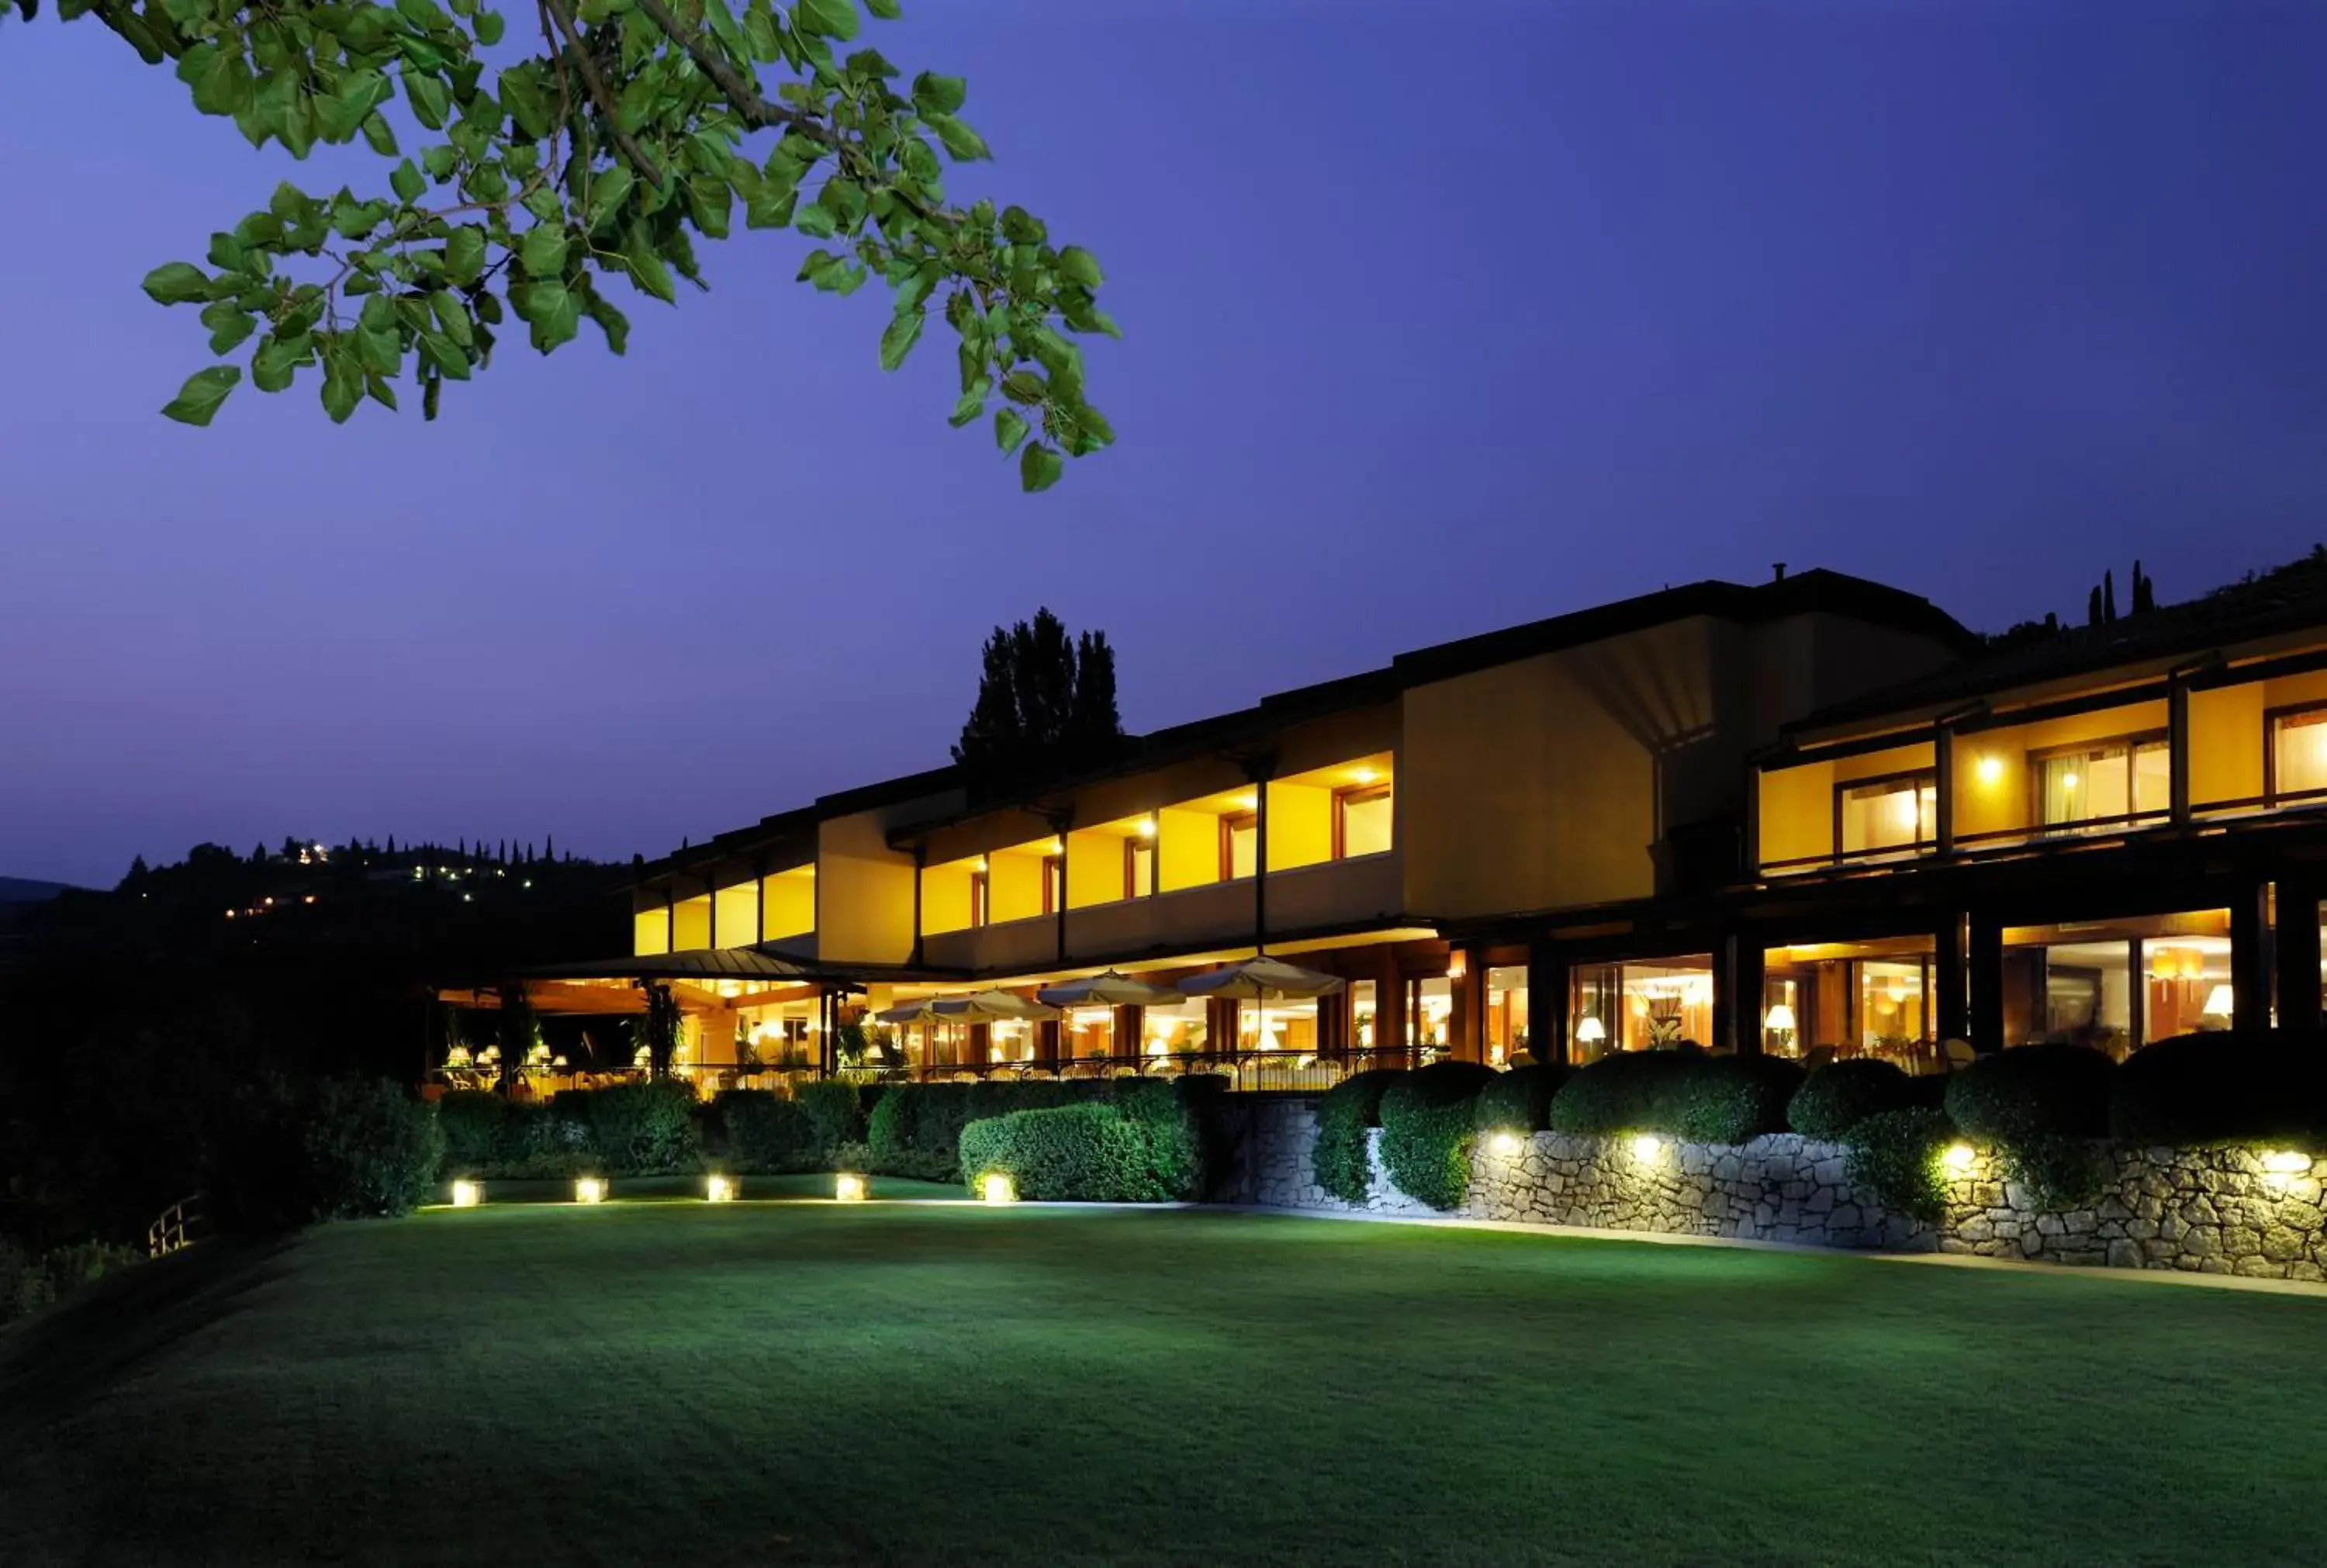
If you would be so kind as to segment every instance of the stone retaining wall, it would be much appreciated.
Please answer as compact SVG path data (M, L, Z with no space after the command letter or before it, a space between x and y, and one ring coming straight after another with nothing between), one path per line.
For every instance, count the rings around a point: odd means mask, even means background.
M2161 1268L2314 1281L2327 1280L2327 1160L2280 1162L2294 1169L2268 1169L2257 1150L2107 1149L2113 1175L2092 1209L2040 1212L2017 1185L2005 1182L1986 1151L1949 1181L1949 1214L1938 1227L1888 1210L1849 1181L1846 1148L1791 1134L1769 1134L1739 1146L1544 1134L1481 1138L1462 1215L1499 1220L1855 1247L1959 1253L2078 1265ZM1240 1115L1232 1179L1219 1195L1233 1200L1288 1208L1416 1216L1435 1212L1396 1190L1375 1155L1367 1200L1350 1205L1315 1186L1311 1168L1317 1100L1305 1096L1254 1103Z

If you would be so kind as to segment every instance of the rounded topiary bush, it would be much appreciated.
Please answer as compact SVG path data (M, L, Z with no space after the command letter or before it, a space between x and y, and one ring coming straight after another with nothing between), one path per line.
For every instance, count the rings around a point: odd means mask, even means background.
M1007 1174L1018 1196L1026 1199L1135 1202L1162 1201L1180 1198L1164 1166L1177 1163L1156 1158L1156 1143L1169 1141L1172 1130L1160 1124L1127 1117L1113 1105L1089 1101L1020 1111L969 1122L959 1135L958 1153L964 1181L973 1193L978 1193L987 1174Z
M1675 1132L1679 1119L1679 1097L1686 1079L1706 1066L1707 1057L1693 1049L1622 1052L1607 1056L1574 1072L1556 1092L1551 1103L1548 1120L1551 1130L1575 1134L1597 1135L1630 1132Z
M2114 1063L2107 1055L2089 1048L2068 1044L2036 1044L1985 1055L1948 1078L1944 1100L1945 1113L1968 1137L1984 1142L2008 1143L2046 1134L2071 1138L2095 1138L2107 1135Z
M1364 1200L1369 1177L1366 1133L1379 1124L1379 1105L1388 1088L1406 1075L1398 1069L1377 1069L1356 1073L1328 1090L1319 1104L1317 1130L1312 1154L1313 1173L1317 1185L1330 1194L1350 1203Z
M1551 1101L1570 1073L1565 1066L1537 1063L1517 1067L1500 1074L1479 1091L1475 1103L1474 1125L1480 1132L1528 1133L1547 1129Z
M1500 1075L1480 1063L1450 1060L1435 1063L1404 1077L1383 1093L1379 1106L1381 1158L1388 1175L1400 1191L1434 1208L1446 1211L1460 1207L1467 1186L1477 1096Z
M1892 1062L1870 1057L1835 1060L1810 1070L1786 1108L1787 1123L1792 1130L1812 1139L1838 1141L1867 1116L1914 1106L1916 1085L1909 1074Z
M1803 1084L1804 1071L1790 1059L1752 1055L1710 1058L1677 1077L1669 1090L1674 1115L1669 1130L1680 1138L1703 1143L1740 1144L1762 1134L1786 1131L1788 1106Z
M1852 1183L1872 1195L1886 1208L1934 1224L1944 1218L1947 1196L1940 1156L1958 1131L1944 1112L1924 1107L1910 1107L1873 1113L1848 1128L1846 1171Z
M2145 1047L2117 1069L2111 1084L2108 1134L2123 1143L2180 1145L2271 1139L2309 1143L2327 1134L2327 1043L2313 1034L2210 1032L2182 1036Z

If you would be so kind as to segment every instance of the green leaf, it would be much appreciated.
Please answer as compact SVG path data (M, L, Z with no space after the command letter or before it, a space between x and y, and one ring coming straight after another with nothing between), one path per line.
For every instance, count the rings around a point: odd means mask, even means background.
M474 344L473 324L467 311L456 295L448 291L437 291L429 297L435 318L444 335L464 350Z
M1068 246L1059 253L1059 269L1062 275L1087 288L1097 288L1105 281L1099 264L1093 254L1080 247Z
M482 275L486 254L486 238L483 229L474 225L465 225L454 229L447 239L444 253L444 275L449 282L463 285L473 283Z
M270 334L262 341L253 358L251 368L253 383L260 391L271 393L282 391L292 384L296 368L304 360L307 344L304 338L285 339Z
M983 412L990 388L990 381L980 376L962 393L948 422L953 428L960 428L976 420Z
M618 356L625 354L630 324L626 316L610 302L593 292L584 303L584 309L593 321L600 326L611 352Z
M838 232L833 211L818 203L812 203L806 207L799 209L795 214L792 226L801 234L813 238L830 238Z
M258 324L256 315L242 309L234 299L226 299L212 303L200 314L203 325L210 329L210 348L214 355L222 356L250 336Z
M596 176L591 192L587 211L591 229L594 230L607 222L627 201L634 183L634 178L627 167L619 164Z
M460 166L461 155L457 148L448 144L441 144L426 148L422 155L422 164L430 176L441 181L449 179Z
M433 421L437 415L443 384L442 378L435 376L429 376L424 381L423 387L424 396L423 407L425 420Z
M255 97L253 78L240 53L207 43L188 51L176 70L180 79L191 86L195 105L202 113L223 116L237 115L252 108Z
M629 266L632 279L645 292L667 303L675 303L675 286L668 267L654 247L644 223L633 224L621 253Z
M925 122L957 161L977 161L990 157L990 149L980 135L960 121L947 113L924 114Z
M563 274L567 256L567 238L562 228L543 222L528 230L521 242L520 257L524 271L530 278L540 279L557 277Z
M434 130L443 129L450 108L450 92L440 79L419 70L407 69L403 75L404 87L415 117L425 127Z
M719 175L698 174L688 179L687 190L690 212L697 228L708 238L724 238L729 236L732 208L732 193L726 179Z
M894 317L882 337L880 344L880 361L884 370L894 370L901 366L921 334L925 320L924 314L917 311Z
M210 279L201 269L188 263L172 261L147 273L141 285L145 292L157 303L166 305L202 299L207 294Z
M1063 471L1063 460L1059 453L1038 442L1027 447L1022 456L1020 469L1023 490L1028 493L1037 493L1047 490L1057 482Z
M470 367L467 356L459 347L440 332L423 332L418 339L423 358L444 377L457 380L469 379Z
M362 400L364 387L362 373L336 357L327 361L326 373L322 388L322 403L333 424L344 424Z
M392 127L378 112L375 111L364 118L361 126L363 136L372 151L382 156L397 156L398 149Z
M502 73L499 79L501 99L517 126L529 137L538 138L547 135L554 122L554 113L539 87L528 73L520 70L513 69Z
M478 42L488 47L495 45L501 40L505 31L505 19L498 13L480 10L474 19L473 27Z
M845 42L855 38L862 23L854 0L798 0L793 9L794 26L805 34L836 38Z
M912 100L916 110L925 117L932 115L951 115L957 113L966 102L966 81L961 78L943 76L925 71L917 75L912 85Z
M1030 427L1026 419L1014 409L1006 406L997 411L995 421L995 432L997 447L1005 454L1015 451L1027 435Z
M242 372L238 366L213 366L192 374L182 385L178 395L160 410L165 416L182 423L198 426L208 426L220 406L240 380Z
M400 162L391 173L389 178L392 191L400 201L407 205L416 202L425 191L425 182L424 177L408 158Z
M746 225L752 229L779 229L792 224L798 195L797 190L777 191L763 183L746 201Z
M1043 401L1047 390L1042 380L1033 373L1022 370L1014 370L1005 377L1001 385L1005 396L1016 402L1031 406Z

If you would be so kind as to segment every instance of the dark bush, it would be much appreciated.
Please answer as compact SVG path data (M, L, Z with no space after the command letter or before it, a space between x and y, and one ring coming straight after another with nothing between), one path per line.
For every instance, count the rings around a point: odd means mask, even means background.
M1948 1078L1944 1101L1946 1114L1968 1137L1980 1142L2005 1143L2044 1134L2091 1139L2107 1134L2114 1063L2106 1054L2089 1048L2068 1044L2035 1044L1986 1055Z
M691 1086L680 1080L615 1085L577 1096L558 1096L560 1111L569 1099L583 1099L594 1151L606 1173L636 1174L667 1173L695 1169L699 1162L698 1134L691 1114L697 1099Z
M895 1085L881 1098L870 1120L867 1142L875 1171L936 1181L953 1181L958 1176L958 1139L968 1118L970 1087L958 1084L907 1084Z
M1480 1063L1450 1060L1432 1064L1390 1085L1380 1099L1381 1155L1386 1172L1400 1192L1444 1211L1460 1208L1467 1187L1478 1095L1500 1075Z
M1547 1128L1550 1102L1570 1072L1565 1066L1537 1063L1512 1068L1480 1090L1475 1104L1475 1125L1480 1132L1507 1131L1523 1134Z
M765 1090L724 1090L714 1097L713 1107L724 1135L723 1164L738 1173L782 1173L820 1169L827 1153L810 1113L799 1101Z
M596 1091L570 1091L558 1094L547 1105L537 1101L509 1102L500 1125L498 1156L484 1175L515 1178L560 1178L595 1172L618 1173L599 1150L590 1112Z
M2267 1140L2308 1143L2327 1138L2327 1042L2312 1034L2209 1032L2166 1040L2139 1050L2117 1069L2110 1087L2109 1133L2115 1139L2135 1144L2182 1145Z
M1229 1080L1192 1074L1172 1079L1123 1078L1113 1080L1110 1104L1126 1120L1144 1127L1149 1139L1149 1156L1155 1177L1167 1194L1174 1199L1190 1200L1201 1197L1213 1151L1208 1147L1214 1105Z
M1319 1103L1317 1131L1312 1154L1313 1172L1316 1183L1330 1194L1350 1202L1361 1202L1366 1196L1369 1175L1366 1131L1379 1125L1379 1106L1386 1090L1406 1075L1397 1069L1377 1069L1356 1073L1330 1088Z
M1790 1129L1808 1138L1833 1141L1842 1140L1852 1127L1870 1115L1909 1107L1914 1104L1914 1080L1895 1064L1874 1058L1854 1058L1833 1061L1811 1069L1787 1106L1787 1120Z
M856 1086L844 1081L824 1080L801 1084L795 1089L795 1098L811 1122L819 1159L828 1160L831 1150L864 1140L864 1123Z
M1552 1130L1576 1134L1604 1134L1639 1131L1677 1133L1686 1083L1709 1061L1701 1050L1691 1049L1622 1052L1603 1058L1573 1073L1553 1097L1548 1119Z
M444 1148L442 1173L447 1177L495 1175L504 1156L503 1137L510 1103L503 1096L481 1090L451 1090L436 1101L439 1125L443 1134Z
M1674 1087L1674 1135L1694 1142L1736 1144L1763 1134L1785 1131L1787 1107L1803 1083L1804 1070L1790 1060L1766 1055L1709 1057L1677 1079Z
M1178 1199L1184 1190L1173 1185L1173 1172L1187 1168L1186 1152L1170 1149L1182 1136L1172 1123L1127 1117L1114 1105L1088 1102L1018 1111L970 1122L960 1134L958 1149L964 1181L977 1193L987 1174L1008 1174L1019 1196L1027 1199L1148 1202Z
M435 1108L389 1079L332 1078L321 1081L306 1097L302 1129L310 1207L314 1217L328 1218L393 1216L407 1213L428 1197L444 1158L444 1142Z
M1997 1143L1996 1152L2005 1181L2022 1187L2027 1209L2059 1211L2091 1207L2105 1190L2111 1167L2089 1142L2052 1134L2031 1134Z
M1846 1172L1854 1184L1875 1197L1885 1208L1935 1224L1945 1217L1946 1191L1939 1155L1957 1135L1957 1128L1944 1113L1921 1106L1876 1112L1855 1122L1847 1131Z

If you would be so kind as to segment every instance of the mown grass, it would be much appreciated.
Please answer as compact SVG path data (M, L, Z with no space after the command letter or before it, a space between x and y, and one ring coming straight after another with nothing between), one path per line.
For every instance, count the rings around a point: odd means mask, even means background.
M2101 1276L1978 1274L1872 1261L1193 1211L990 1210L973 1205L643 1204L503 1206L321 1228L276 1249L197 1248L0 1336L0 1560L117 1563L2315 1563L2327 1556L2327 1517L2314 1501L2327 1393L2327 1300L2171 1288Z

